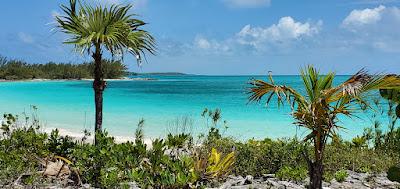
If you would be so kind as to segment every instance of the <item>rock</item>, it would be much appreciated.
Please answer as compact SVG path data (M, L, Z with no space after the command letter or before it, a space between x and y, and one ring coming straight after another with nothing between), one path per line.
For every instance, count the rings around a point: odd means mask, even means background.
M273 178L275 177L275 174L263 174L263 177L264 179Z
M219 188L222 189L227 189L232 187L233 186L242 185L244 184L240 184L245 182L245 178L244 178L241 176L236 176L238 177L233 176L229 176L226 182L222 184L223 185Z
M241 185L252 184L253 182L253 178L254 180L253 176L249 175L247 175L244 180L240 183Z
M229 176L226 182L222 184L219 188L228 189L243 189L247 188L266 189L305 189L309 182L308 178L303 181L304 182L297 183L289 181L282 181L276 178L274 174L265 174L260 177L256 178L252 177L254 176L249 175L244 178L241 176ZM323 189L351 189L355 188L359 189L380 188L396 189L400 188L400 183L394 182L388 180L385 173L379 174L358 173L352 171L348 171L349 176L347 178L344 182L338 182L334 179L330 182L323 182Z
M374 177L374 182L376 187L383 188L387 188L389 189L394 188L392 189L399 188L400 186L400 184L398 182L394 182L390 181L387 177L376 177L375 179Z
M251 188L247 185L243 185L241 186L233 186L228 189L247 189ZM254 187L253 186L253 188L254 188Z
M280 185L276 179L272 178L273 179L268 179L266 183L268 185L272 187L275 187L276 188L280 186Z
M80 187L83 189L90 189L91 187L91 185L89 184L84 184Z

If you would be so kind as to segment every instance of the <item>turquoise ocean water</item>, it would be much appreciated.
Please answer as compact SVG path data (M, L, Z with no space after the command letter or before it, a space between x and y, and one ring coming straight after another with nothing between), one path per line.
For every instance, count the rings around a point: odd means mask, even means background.
M133 136L134 130L140 118L145 118L145 134L150 137L163 137L166 131L173 129L170 123L180 117L188 117L193 120L192 131L197 133L206 131L205 120L200 116L204 108L214 109L219 107L222 111L222 119L227 121L228 128L225 134L241 139L272 137L270 138L291 137L295 135L304 136L304 132L292 125L289 106L278 108L274 102L266 108L264 104L248 104L246 91L247 83L251 78L268 78L260 76L198 76L187 75L183 76L146 76L159 79L155 81L109 81L104 97L104 128L114 136ZM38 106L38 114L41 120L47 128L61 128L71 132L79 133L86 129L92 130L94 123L94 103L91 81L40 81L36 82L0 82L0 113L10 113L19 114L23 112L30 113L30 105ZM372 125L366 113L359 113L360 119L351 119L345 118L342 124L349 129L339 133L346 139L363 133L363 128ZM275 76L276 83L286 84L300 90L302 86L299 76ZM349 76L338 76L336 82L345 81Z

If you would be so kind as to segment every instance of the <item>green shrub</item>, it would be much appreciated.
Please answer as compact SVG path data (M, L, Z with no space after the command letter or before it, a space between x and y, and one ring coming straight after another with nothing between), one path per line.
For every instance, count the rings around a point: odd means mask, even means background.
M323 179L325 182L331 182L333 180L334 176L335 175L331 172L324 172Z
M348 173L344 170L339 170L341 171L337 171L334 176L336 180L336 181L341 182L345 181L348 176Z
M109 137L107 132L97 133L97 145L88 144L84 143L75 147L71 156L73 157L72 161L81 173L81 177L83 182L92 184L100 187L115 187L119 186L119 183L133 181L128 175L128 170L138 166L140 161L140 158L146 156L146 146L141 144L137 145L134 143L129 142L118 144L115 142L113 137Z
M20 123L18 117L10 114L5 114L1 129L3 134L3 135L0 139L0 184L9 184L22 175L28 173L32 175L26 178L26 182L30 183L36 180L35 177L39 175L33 174L35 173L39 164L37 161L37 157L47 156L49 152L46 146L47 135L39 132L39 128L35 119L29 120L26 116L24 124Z
M75 148L76 144L71 137L67 136L60 136L59 133L58 129L56 129L51 132L51 133L46 144L49 151L54 154L59 156L66 157L70 157L74 148Z
M178 159L172 158L166 155L165 151L167 144L162 140L157 139L152 142L152 147L148 153L148 157L142 161L138 167L132 169L130 173L130 177L134 179L142 188L189 188L197 182L198 177L194 171L194 161L191 157L184 155L180 156Z
M352 139L352 145L357 148L365 147L369 146L367 144L367 141L365 137L362 137L358 136Z
M382 151L373 149L365 148L354 147L351 143L347 142L343 142L339 143L334 143L326 145L324 164L325 173L326 172L333 174L337 171L344 170L351 170L357 172L381 173L388 170L389 166L395 164L399 161L399 157L396 155Z
M77 169L83 183L88 183L101 188L116 188L123 187L121 183L137 182L142 188L179 188L200 187L204 185L212 185L215 180L221 181L222 177L215 179L211 177L204 177L204 169L196 169L196 164L200 158L208 160L213 148L220 154L226 155L234 152L234 165L226 173L245 176L252 175L256 177L271 173L283 180L303 181L307 176L307 165L301 154L302 149L312 150L311 146L294 139L279 139L249 140L244 142L223 136L214 120L220 119L219 111L214 111L210 114L207 110L212 121L211 131L199 142L200 146L194 145L192 134L187 133L175 134L168 134L165 140L161 139L154 140L151 148L147 149L144 139L143 129L144 121L140 121L136 130L134 142L116 143L113 137L108 136L108 132L97 133L97 145L83 142L75 142L69 137L60 136L57 130L52 131L50 135L40 132L39 128L40 124L35 116L27 117L21 122L18 117L9 114L5 115L1 128L0 149L0 185L10 184L23 174L32 173L20 181L25 184L34 186L52 180L46 180L39 174L34 174L41 170L41 166L37 160L56 155L65 157L72 161L72 166ZM396 165L400 163L399 153L392 150L399 148L399 143L395 147L396 135L392 133L393 138L388 138L392 147L389 149L365 146L363 141L358 138L350 142L336 140L326 145L324 164L325 172L323 176L325 181L329 181L334 178L339 181L345 179L345 170L352 170L358 172L382 173L388 171L388 178L395 180L399 170L394 168L389 169L389 165ZM381 132L378 136L390 136L386 133ZM381 140L380 144L386 144L385 140ZM364 137L368 141L371 137Z
M204 144L203 148L207 151L211 151L212 148L215 148L219 151L225 154L231 153L234 148L236 159L233 171L234 174L238 175L247 176L245 175L261 176L265 174L275 173L284 166L295 166L299 164L306 166L306 164L301 155L301 151L302 145L296 140L275 140L267 139L259 141L257 140L250 140L246 142L239 142L229 138L220 138L202 144Z
M284 166L276 172L276 177L281 180L301 181L305 180L307 178L308 174L307 174L308 172L306 168L304 167L294 167Z
M387 174L387 178L392 181L399 182L400 182L400 167L396 166L393 166L389 168Z

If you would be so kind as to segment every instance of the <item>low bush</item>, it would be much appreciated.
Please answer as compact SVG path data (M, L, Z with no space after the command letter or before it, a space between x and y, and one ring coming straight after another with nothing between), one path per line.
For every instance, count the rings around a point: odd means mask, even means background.
M387 172L387 178L392 181L399 182L400 182L400 167L396 166L393 166L389 168Z
M111 188L122 187L121 183L135 182L143 188L193 188L213 185L224 180L228 174L245 176L252 175L256 177L265 174L274 174L281 180L303 181L307 176L307 165L301 154L304 148L311 150L311 146L295 139L273 139L239 141L229 137L225 137L220 131L221 127L214 120L209 133L195 142L192 135L188 133L168 134L165 139L157 139L153 141L151 149L144 142L143 126L145 121L141 120L135 133L135 142L116 143L113 137L108 136L107 132L97 133L98 143L93 146L88 140L76 141L69 137L60 136L57 130L52 131L50 135L40 132L39 123L35 116L26 117L20 121L18 117L8 114L4 116L1 129L2 133L0 140L0 185L9 185L20 177L22 183L33 186L54 181L45 178L37 172L43 170L43 165L39 160L61 156L71 161L70 168L79 174L81 182L104 188ZM376 148L372 145L364 145L364 140L356 139L351 142L338 140L330 143L326 146L324 165L325 173L324 178L327 182L334 178L339 182L346 178L345 170L352 170L358 172L382 173L388 171L388 177L393 180L397 179L398 170L389 166L400 164L398 153L388 149ZM214 111L209 115L217 119L221 115L215 115ZM366 138L366 143L371 140Z
M297 181L298 182L303 181L307 178L308 174L308 172L307 168L303 167L294 167L284 166L276 172L276 177L280 179L281 180L293 181Z
M341 171L337 171L334 176L336 181L339 182L344 182L348 176L348 173L344 170L339 170Z

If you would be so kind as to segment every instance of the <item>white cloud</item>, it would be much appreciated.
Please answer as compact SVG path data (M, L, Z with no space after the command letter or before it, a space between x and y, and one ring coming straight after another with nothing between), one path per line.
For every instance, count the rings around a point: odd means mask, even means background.
M207 49L211 48L211 46L210 42L206 39L202 37L198 36L195 38L195 42L194 42L196 47L203 49Z
M258 7L269 6L271 2L271 0L222 0L227 6L235 8L254 8Z
M354 10L344 19L342 23L343 27L350 29L358 27L369 24L373 24L376 23L381 20L382 16L382 13L385 11L386 7L382 5L372 9L366 8L368 9L358 10Z
M19 32L18 35L19 38L22 42L32 44L30 43L34 43L34 40L32 36L28 34L23 32Z
M343 20L342 25L345 31L349 31L346 36L349 44L360 47L383 51L384 52L400 52L400 28L398 27L400 24L400 9L397 7L385 7L381 5L374 8L369 8L361 10L354 10Z
M212 54L225 54L223 55L241 54L256 53L254 54L269 52L287 52L297 48L302 48L314 42L314 38L320 31L322 27L322 20L315 23L309 22L299 22L290 17L282 17L278 23L265 27L253 27L249 25L245 26L232 36L224 39L210 39L198 34L191 45L193 49Z
M229 41L224 41L210 40L200 35L197 35L194 40L194 47L205 51L209 51L215 53L221 53L221 52L225 53L229 51L230 49L229 45Z
M267 43L283 43L288 42L306 37L310 37L314 35L319 33L322 25L322 21L318 21L318 22L314 24L307 22L303 23L297 22L291 17L282 17L277 24L274 24L268 27L253 27L249 25L244 26L241 30L237 35L239 43L251 45L256 47L262 44Z

